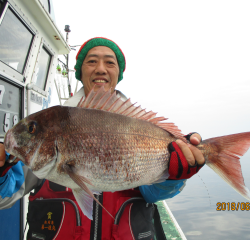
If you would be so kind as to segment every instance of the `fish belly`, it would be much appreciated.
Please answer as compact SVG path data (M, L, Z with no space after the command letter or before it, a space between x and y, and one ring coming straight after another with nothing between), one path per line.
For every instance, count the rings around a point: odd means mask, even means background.
M71 149L70 154L64 154L63 162L71 164L75 174L82 176L90 180L93 186L89 186L90 189L98 191L114 191L128 189L143 185L151 184L158 180L160 177L168 168L169 154L167 149L168 141L166 141L136 134L122 134L101 132L97 134L94 133L74 135L74 140L68 142L72 143L67 147L78 146L78 147Z

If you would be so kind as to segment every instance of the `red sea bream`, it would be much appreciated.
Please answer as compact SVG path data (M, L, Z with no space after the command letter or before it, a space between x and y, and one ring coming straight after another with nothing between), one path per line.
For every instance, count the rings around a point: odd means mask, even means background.
M91 91L86 99L80 101L77 107L70 107L56 106L33 114L23 119L6 133L4 144L7 151L18 158L31 169L37 177L46 179L72 189L75 197L85 215L92 219L93 193L105 191L116 191L134 188L141 185L147 185L164 181L168 178L168 165L169 159L168 144L178 138L186 141L181 132L173 123L164 122L165 118L156 116L154 112L147 112L139 107L135 107L129 100L125 102L118 98L115 93L106 92L101 87L97 92ZM244 185L239 159L248 149L250 145L250 132L246 132L222 137L208 139L200 143L197 147L203 152L207 165L222 177L225 181L246 198L250 200L249 190Z

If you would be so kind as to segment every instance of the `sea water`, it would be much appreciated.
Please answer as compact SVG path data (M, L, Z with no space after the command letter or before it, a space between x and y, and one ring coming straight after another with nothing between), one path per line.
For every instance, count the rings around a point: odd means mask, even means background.
M246 211L246 204L250 202L250 201L244 198L226 183L212 170L208 166L204 166L198 173L198 174L187 181L186 186L179 195L171 199L167 199L166 201L182 230L188 240L196 240L200 239L204 240L219 239L235 240L236 239L250 239L250 211ZM250 149L240 160L245 184L250 189ZM236 203L235 211L232 209L233 203ZM236 209L239 202L238 211Z

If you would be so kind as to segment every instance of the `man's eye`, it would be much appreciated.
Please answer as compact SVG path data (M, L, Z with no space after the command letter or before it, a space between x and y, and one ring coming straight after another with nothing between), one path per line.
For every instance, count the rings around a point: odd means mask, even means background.
M106 62L109 64L114 64L114 62L110 61Z
M96 63L96 60L89 60L88 63Z

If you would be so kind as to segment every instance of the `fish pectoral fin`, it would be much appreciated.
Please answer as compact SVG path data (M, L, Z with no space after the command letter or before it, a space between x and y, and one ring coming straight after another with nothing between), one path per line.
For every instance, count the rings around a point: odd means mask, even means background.
M93 198L83 190L81 189L72 189L73 195L74 193L75 198L81 209L84 215L88 217L91 220L93 220Z
M90 180L82 176L75 174L74 171L73 171L71 166L66 164L65 166L64 164L64 169L70 177L77 185L81 187L81 189L85 191L90 196L94 199L95 199L95 198L92 191L87 187L85 183L87 183L93 186L93 185Z
M103 207L110 216L114 219L114 218L103 206L94 196L92 191L87 187L85 183L87 183L93 186L93 185L90 180L82 176L75 174L70 166L70 165L65 164L67 165L64 165L64 169L68 174L73 181L79 186L80 186L81 190L79 193L79 191L75 193L76 190L72 190L77 201L83 212L88 218L92 220L93 208L93 199L102 207ZM93 198L91 200L91 204L89 198ZM98 192L97 192L97 193L101 194Z

